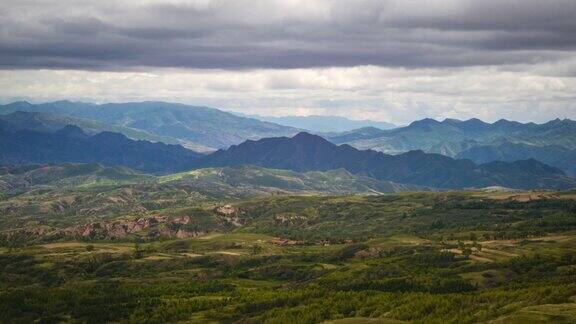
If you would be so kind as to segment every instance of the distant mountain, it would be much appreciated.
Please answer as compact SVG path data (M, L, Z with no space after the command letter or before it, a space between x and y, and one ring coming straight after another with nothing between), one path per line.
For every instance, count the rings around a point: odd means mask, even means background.
M512 143L507 141L499 144L478 146L472 147L459 153L456 158L469 159L477 163L484 163L496 161L513 161L529 159L535 159L560 169L572 176L576 176L576 150L567 148L557 145L540 146Z
M299 131L290 127L239 116L212 108L161 102L112 103L99 105L87 103L64 101L42 104L32 104L25 102L17 102L0 106L0 114L7 114L18 111L39 112L60 116L66 116L93 120L110 125L126 127L143 131L159 136L169 137L192 143L198 146L210 148L223 148L240 143L247 139L257 139L267 137L294 135Z
M323 171L342 168L352 173L366 176L381 180L439 188L455 188L501 186L520 189L547 188L561 189L575 187L576 180L568 177L561 171L533 160L508 163L477 165L469 160L457 160L438 154L427 154L421 151L413 151L396 156L388 155L371 150L361 151L347 145L336 146L321 137L305 133L300 133L293 137L268 138L256 141L248 141L225 150L221 150L197 160L196 167L217 167L234 166L250 164L270 168L291 170L301 172L318 170Z
M576 149L576 122L571 120L554 120L544 124L522 123L504 120L490 124L477 119L462 121L454 119L447 119L441 122L431 119L423 119L412 123L407 126L379 132L367 132L363 129L340 134L331 134L326 138L336 144L348 144L359 149L371 149L391 154L396 154L418 149L431 153L437 153L453 157L464 151L476 146L498 144L505 140L512 143L534 145L538 146L557 145L571 149Z
M145 172L168 172L185 170L200 154L177 145L170 145L162 143L153 143L145 141L134 141L119 133L104 132L91 136L83 132L79 127L69 125L54 133L49 133L26 130L13 130L9 123L5 122L0 126L0 163L17 165L73 162L80 163L99 163L107 166L122 165Z
M322 137L329 139L332 142L336 144L341 144L353 142L359 140L369 139L376 138L384 136L388 134L388 132L382 129L374 127L365 127L352 130L336 133L335 132L322 134Z
M17 129L24 129L33 130L41 132L55 132L68 125L79 126L86 134L93 135L106 131L120 133L132 139L156 142L162 142L168 144L179 144L191 149L201 152L206 151L211 151L206 148L187 141L165 136L156 135L145 131L132 128L107 124L93 120L35 112L18 111L4 115L0 115L0 120L6 121L10 123Z
M385 122L366 120L352 120L344 117L336 116L320 116L316 115L308 116L292 116L274 117L270 116L248 115L250 117L264 121L273 122L278 124L307 130L318 133L337 132L343 132L366 127L370 127L382 129L391 129L396 127L394 124Z
M49 188L54 188L63 189L63 188L96 186L107 185L119 185L152 182L155 177L138 173L128 168L119 166L111 167L107 167L97 164L84 164L66 163L59 165L33 165L9 167L0 167L0 192L16 193L32 189Z

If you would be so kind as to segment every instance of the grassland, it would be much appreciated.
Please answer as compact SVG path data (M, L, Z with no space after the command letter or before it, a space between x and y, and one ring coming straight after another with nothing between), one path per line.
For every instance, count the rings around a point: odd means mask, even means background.
M201 200L180 200L178 204L160 205L142 212L158 215L177 214L179 210L199 209L215 224L234 216L238 225L209 228L200 236L180 239L131 236L118 240L106 240L71 237L25 240L15 244L5 241L0 250L0 322L85 322L90 323L113 322L140 323L176 322L301 323L451 323L493 322L498 323L555 322L568 323L576 321L576 204L573 193L511 193L505 198L501 194L474 192L422 193L371 196L273 196L221 201L207 196ZM130 218L133 205L151 197L150 203L173 195L159 191L145 195L133 195L131 202L110 203L109 218ZM58 213L42 214L42 220L54 226L64 226L81 220L78 206L71 204L73 217L63 221ZM34 211L16 209L21 217L34 217ZM50 200L39 194L27 193L27 199ZM229 204L228 213L217 212L222 204ZM517 199L518 195L530 195L530 199Z

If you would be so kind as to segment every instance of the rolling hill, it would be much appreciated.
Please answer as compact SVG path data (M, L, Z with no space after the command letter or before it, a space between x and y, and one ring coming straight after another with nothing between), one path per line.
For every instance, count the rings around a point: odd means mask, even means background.
M348 194L352 193L369 194L376 194L396 192L429 190L424 187L400 184L387 181L381 181L366 176L354 175L343 169L330 170L326 171L297 172L288 170L270 169L248 165L230 167L200 169L187 172L168 175L159 178L160 183L180 183L191 184L195 187L208 191L226 193L247 194L251 195L258 194L284 194L288 193L295 194Z
M80 189L89 189L98 190L98 187L111 187L111 190L129 185L131 188L144 187L160 191L168 191L172 189L194 190L207 197L220 198L233 198L266 195L291 194L377 194L410 191L428 191L428 188L416 186L404 185L352 174L344 169L332 170L323 172L317 171L302 173L287 170L269 169L249 165L233 167L201 169L161 176L143 174L122 166L106 167L96 163L65 163L61 164L13 166L0 167L0 193L12 195L27 192L52 190L56 191Z
M48 113L49 114L94 120L105 124L131 128L147 132L158 136L175 138L200 147L211 148L223 148L240 143L247 139L257 139L267 137L294 135L299 131L294 128L249 118L242 117L213 108L161 102L143 102L98 104L64 101L51 102L53 103L35 104L24 102L17 102L0 106L0 114L7 114L19 111Z
M128 168L120 166L108 167L93 163L87 164L65 163L60 165L34 165L7 167L0 167L0 192L11 193L21 192L34 189L34 190L51 188L60 190L67 188L84 188L93 186L112 185L121 185L153 182L155 178L152 176L138 173Z

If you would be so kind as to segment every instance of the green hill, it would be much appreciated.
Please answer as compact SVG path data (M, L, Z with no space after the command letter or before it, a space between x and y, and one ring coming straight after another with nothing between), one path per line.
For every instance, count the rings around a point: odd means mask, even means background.
M32 189L58 189L82 187L144 183L154 181L154 177L138 173L128 168L119 166L111 167L105 167L99 164L86 164L67 163L58 165L33 165L17 167L4 167L0 168L0 192L5 192L10 193L26 191Z
M254 166L238 166L234 167L214 168L201 169L159 177L160 183L172 183L176 182L187 183L215 192L255 194L262 193L310 193L333 194L347 194L352 193L375 194L406 191L426 190L424 187L404 185L386 181L380 181L369 177L354 175L343 169L339 169L326 171L300 172L285 170L271 169Z

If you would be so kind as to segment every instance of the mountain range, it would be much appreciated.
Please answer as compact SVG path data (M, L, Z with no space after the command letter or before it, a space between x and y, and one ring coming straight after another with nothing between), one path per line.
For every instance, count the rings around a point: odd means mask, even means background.
M58 116L64 116L92 120L103 124L138 130L157 136L168 138L172 141L178 141L190 147L208 151L240 143L247 139L256 139L268 137L293 135L297 133L298 129L250 118L242 117L213 108L161 102L142 102L97 104L66 101L58 101L49 103L33 104L26 102L16 102L0 106L0 114L8 114L19 111L30 112L38 112ZM126 135L132 137L120 128L119 130Z
M522 143L540 146L557 145L572 149L576 149L576 122L568 119L562 120L558 119L542 124L514 122L503 119L493 123L487 123L477 119L472 119L464 121L453 119L446 119L442 122L427 118L422 120L416 121L407 126L388 130L368 129L364 128L342 133L326 134L326 138L336 144L348 144L359 149L371 149L391 154L395 154L417 149L432 153L437 153L449 156L455 156L461 151L477 145L487 145L506 140L512 143Z
M576 185L576 180L568 177L560 170L532 159L512 162L495 162L478 165L469 160L458 160L443 155L426 153L420 150L412 151L398 155L389 155L371 150L359 150L348 145L338 146L318 136L302 132L291 138L285 137L263 139L256 141L248 141L200 158L195 163L195 167L217 167L247 165L254 165L269 168L293 170L298 172L315 171L323 171L342 168L352 173L393 182L447 189L474 187L500 186L523 189L542 188L569 188Z
M72 162L81 163L98 163L108 166L122 165L142 171L155 173L164 172L171 172L185 170L192 160L196 159L200 154L178 145L172 145L161 143L156 143L140 140L132 140L121 134L110 132L102 132L92 136L85 134L83 130L76 126L69 125L53 133L41 132L30 130L14 129L9 122L1 121L0 126L0 163L7 165L58 163Z
M245 115L248 117L283 125L306 130L316 133L343 132L366 127L372 127L380 129L391 129L396 127L394 124L380 121L362 120L352 120L344 117L336 116L322 116L318 115L304 116L286 116L278 117L254 115Z
M73 125L79 127L88 135L94 135L105 131L110 132L120 133L132 139L139 140L144 140L154 142L162 142L168 144L179 144L196 151L206 151L206 148L201 145L195 145L187 141L167 136L161 136L141 130L133 128L108 124L94 120L81 118L48 114L49 113L18 111L0 116L0 121L9 122L13 129L23 129L52 133L57 131L68 125Z
M324 136L335 144L348 144L359 149L371 149L391 154L397 154L413 150L422 150L429 153L436 153L457 158L468 158L477 163L484 163L498 160L507 161L515 161L521 159L535 159L561 169L571 175L576 175L574 168L576 161L574 151L576 147L576 122L568 119L563 120L557 119L543 124L523 123L505 120L500 120L494 123L486 123L477 119L463 121L452 119L447 119L441 122L431 119L423 119L412 123L408 126L389 130L384 130L373 128L363 128L347 132L325 134Z
M390 184L445 189L497 186L524 189L546 188L561 189L573 187L576 161L576 121L557 119L544 124L522 123L504 120L489 124L475 118L464 121L452 119L441 121L426 119L416 121L407 126L388 130L367 126L353 131L324 133L320 136L302 132L295 128L238 116L211 108L156 102L148 102L99 105L62 101L36 105L21 101L0 107L0 164L11 165L58 163L98 163L104 167L125 166L143 173L166 174L204 168L222 168L230 174L242 165L301 173L344 170L354 177L354 181L371 190L390 189ZM301 188L321 188L327 182L319 177L285 175L306 184ZM264 171L251 173L240 181L249 184L251 177L263 179L269 176ZM227 180L215 186L224 187L230 185Z

